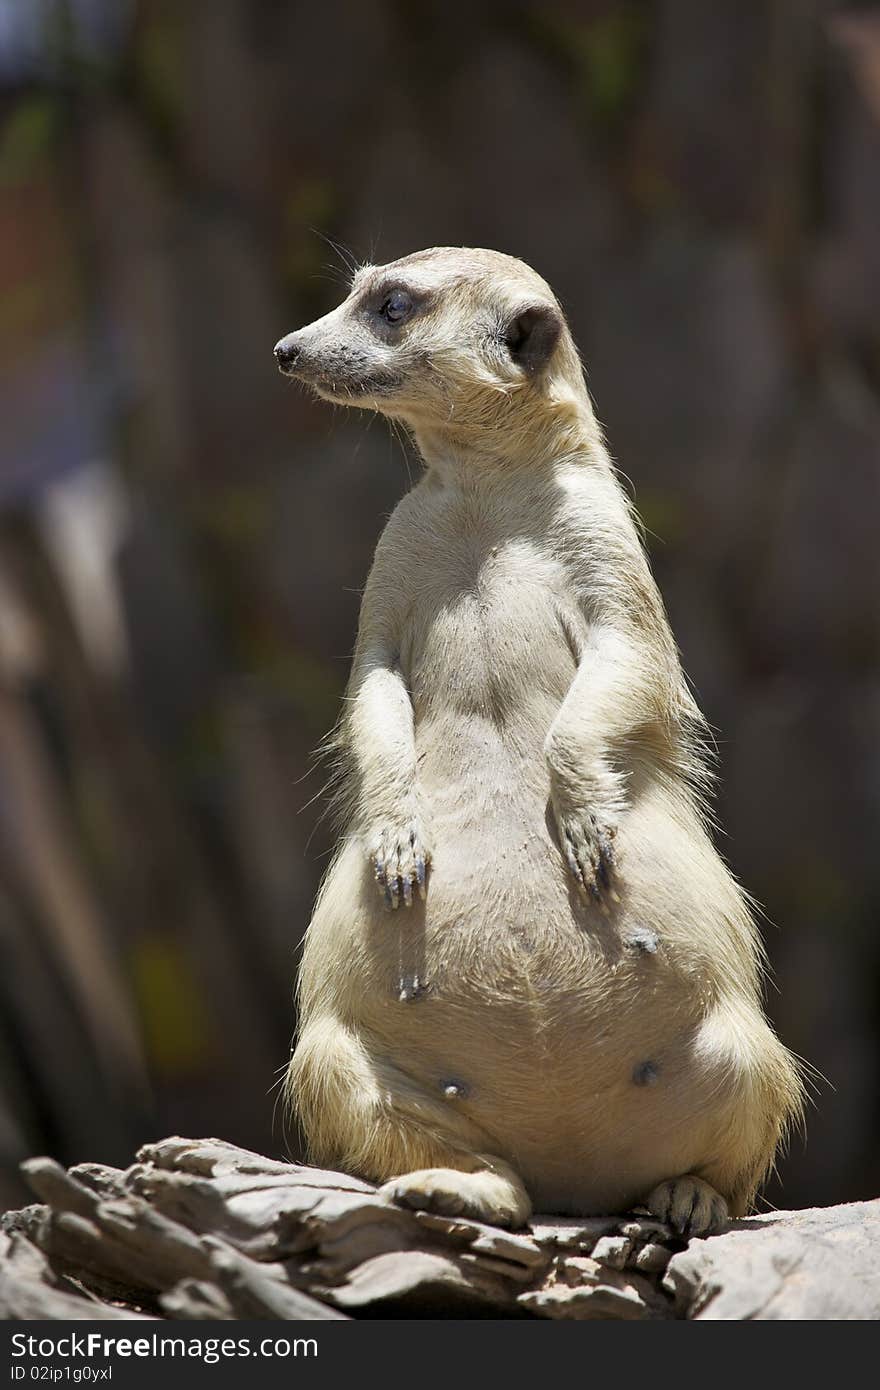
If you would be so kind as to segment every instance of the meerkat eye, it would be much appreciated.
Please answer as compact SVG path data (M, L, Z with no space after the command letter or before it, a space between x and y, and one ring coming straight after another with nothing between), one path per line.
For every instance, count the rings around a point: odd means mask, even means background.
M411 297L406 291L396 290L386 298L381 308L380 312L387 322L391 324L398 324L408 317L412 310L413 304Z

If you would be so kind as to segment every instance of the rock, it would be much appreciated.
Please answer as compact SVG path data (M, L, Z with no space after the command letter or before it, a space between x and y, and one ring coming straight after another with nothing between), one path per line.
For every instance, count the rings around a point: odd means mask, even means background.
M728 1232L711 1238L692 1240L687 1249L671 1258L662 1286L674 1297L678 1316L711 1320L846 1320L876 1319L880 1314L880 1200L793 1212L776 1212L734 1223Z
M599 1239L593 1249L592 1256L594 1260L610 1268L621 1270L627 1265L633 1253L634 1243L631 1238L621 1235L604 1236Z
M474 1220L397 1208L367 1182L344 1174L263 1158L219 1140L170 1139L143 1147L128 1170L87 1163L66 1170L49 1159L31 1159L22 1170L41 1203L0 1218L0 1317L11 1318L335 1319L364 1316L495 1317L591 1320L876 1318L880 1313L880 1201L749 1218L717 1236L684 1244L668 1227L645 1215L574 1218L535 1217L528 1230L511 1233Z
M16 1233L9 1237L0 1235L0 1314L4 1320L108 1320L143 1317L140 1313L83 1295L83 1290L55 1274L45 1256L23 1236Z

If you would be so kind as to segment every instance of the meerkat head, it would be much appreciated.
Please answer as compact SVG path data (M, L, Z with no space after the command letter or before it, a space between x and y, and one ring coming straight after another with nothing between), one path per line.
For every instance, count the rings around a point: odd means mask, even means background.
M363 266L355 275L348 299L323 318L281 339L274 349L280 371L312 387L322 397L336 403L370 408L409 424L418 433L447 430L470 438L477 444L529 419L567 412L589 409L580 363L559 303L545 282L525 263L497 252L460 248L433 248L383 266Z

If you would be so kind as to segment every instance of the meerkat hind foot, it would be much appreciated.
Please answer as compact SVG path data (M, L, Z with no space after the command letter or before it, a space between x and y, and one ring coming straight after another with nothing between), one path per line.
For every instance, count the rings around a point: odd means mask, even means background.
M653 1216L669 1225L686 1239L714 1234L721 1230L729 1220L728 1206L724 1198L708 1183L694 1175L689 1174L659 1183L643 1202Z
M383 1184L379 1190L381 1194L402 1205L448 1216L462 1216L505 1227L517 1227L525 1224L531 1213L531 1203L519 1178L504 1166L504 1173L486 1168L471 1173L449 1168L430 1168L403 1174Z

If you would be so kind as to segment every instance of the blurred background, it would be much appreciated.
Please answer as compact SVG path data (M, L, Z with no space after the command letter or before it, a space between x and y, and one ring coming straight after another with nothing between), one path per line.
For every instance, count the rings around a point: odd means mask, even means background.
M330 848L312 752L336 718L356 629L358 597L383 520L417 468L383 422L314 403L277 375L271 349L280 335L328 310L345 294L348 259L384 261L431 244L486 245L527 258L558 290L585 358L598 410L647 526L653 562L691 678L719 738L721 849L767 912L768 1008L785 1041L821 1072L806 1145L796 1138L769 1200L789 1207L876 1196L880 1186L880 6L800 0L478 0L465 4L420 0L0 0L0 1204L25 1201L15 1165L32 1152L126 1164L136 1143L170 1133L217 1135L277 1155L286 1149L274 1084L288 1053L297 949Z

